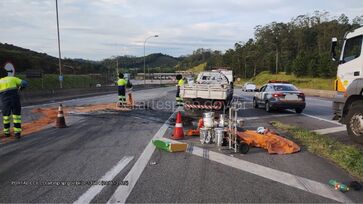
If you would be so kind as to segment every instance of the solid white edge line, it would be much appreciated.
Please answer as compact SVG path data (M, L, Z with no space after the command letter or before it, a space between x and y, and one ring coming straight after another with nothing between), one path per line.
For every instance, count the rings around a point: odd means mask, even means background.
M124 156L120 161L105 174L102 178L98 180L99 182L106 181L112 181L116 175L118 175L129 163L135 157L131 156ZM88 190L80 196L77 201L73 202L76 203L90 203L96 195L98 195L102 190L105 186L106 185L95 185L91 187Z
M172 118L175 114L176 112L181 110L181 107L178 107L176 110L170 117L161 127L158 131L153 137L148 144L132 168L129 172L124 179L124 181L128 181L128 185L126 186L119 186L110 198L107 203L125 203L128 197L136 184L138 180L148 163L155 150L155 146L152 144L152 140L159 139L163 137L169 126L167 123L171 117Z
M323 135L333 133L344 131L346 131L346 126L339 126L337 127L327 128L315 130L313 130L313 132Z
M352 201L342 193L333 189L332 187L322 183L302 177L298 176L285 172L274 169L250 162L229 156L216 152L207 150L208 152L208 158L204 157L205 153L205 149L199 147L193 146L190 153L197 156L231 167L274 181L314 194L330 199L340 202L348 203L352 203ZM164 138L163 139L167 141L171 141L177 143L181 142L165 138Z
M316 119L327 122L338 125L342 125L342 124L336 121L326 119L311 115L303 113L300 114L302 115Z
M278 118L280 117L295 116L291 114L278 114L276 115L271 115L263 116L247 117L238 117L238 119L240 119L244 121L255 120L261 119L276 118L274 117Z

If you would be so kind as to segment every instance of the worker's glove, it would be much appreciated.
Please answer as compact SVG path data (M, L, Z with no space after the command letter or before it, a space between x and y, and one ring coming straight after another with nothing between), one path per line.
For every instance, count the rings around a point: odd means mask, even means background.
M22 80L19 88L21 90L25 89L28 85L28 82L24 80Z

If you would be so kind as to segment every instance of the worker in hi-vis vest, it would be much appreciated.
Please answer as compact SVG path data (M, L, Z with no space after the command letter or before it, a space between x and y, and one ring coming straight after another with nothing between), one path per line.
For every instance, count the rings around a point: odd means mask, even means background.
M124 75L121 73L119 73L119 78L117 82L118 90L118 97L120 105L122 105L126 104L126 88L127 82L124 78Z
M183 100L181 96L180 95L180 87L184 85L184 80L182 76L183 75L178 74L176 77L177 81L177 86L176 101L176 105L178 106L182 106L183 104Z
M8 76L6 69L0 68L0 94L2 105L3 122L4 128L4 133L5 137L10 137L10 126L11 114L13 121L13 126L14 134L15 138L20 139L22 130L21 127L22 120L21 117L21 106L19 93L19 89L22 89L26 87L28 83L25 81L13 76Z

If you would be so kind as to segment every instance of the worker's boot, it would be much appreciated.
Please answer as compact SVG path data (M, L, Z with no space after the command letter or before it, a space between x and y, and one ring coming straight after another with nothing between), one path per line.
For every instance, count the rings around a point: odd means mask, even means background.
M20 139L21 137L21 133L15 133L15 137L16 139Z

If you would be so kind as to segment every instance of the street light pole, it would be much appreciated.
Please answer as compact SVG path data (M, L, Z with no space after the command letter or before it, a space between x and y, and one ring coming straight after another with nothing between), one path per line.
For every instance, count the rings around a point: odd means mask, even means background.
M276 74L278 74L278 48L276 45L276 61L275 59L276 63Z
M61 56L60 39L59 25L58 8L58 0L56 0L56 10L57 26L57 30L58 40L58 44L59 60L59 76L60 88L63 88L62 81L63 81L62 70Z
M276 35L276 41L275 45L276 49L276 57L275 61L276 65L275 70L276 68L276 74L278 74L278 60L279 56L277 55L279 55L278 46L278 38Z
M148 39L155 37L155 38L160 36L158 35L154 35L147 37L144 42L144 86L146 83L146 60L145 57L146 59L145 53L146 43Z

